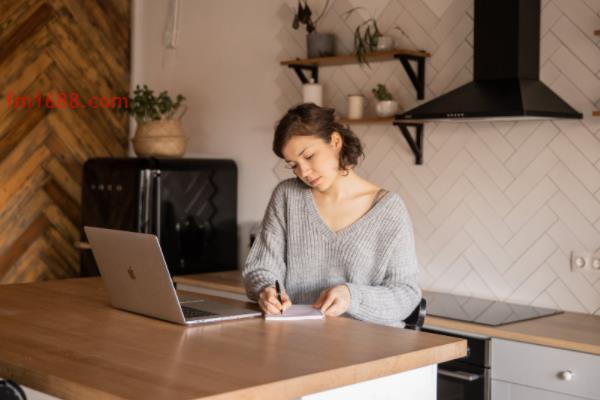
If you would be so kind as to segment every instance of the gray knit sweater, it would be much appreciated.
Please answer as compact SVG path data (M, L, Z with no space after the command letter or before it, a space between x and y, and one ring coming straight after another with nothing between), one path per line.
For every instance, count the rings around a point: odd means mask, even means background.
M351 304L345 316L381 324L403 327L403 321L420 301L421 293L417 283L418 264L415 249L413 229L408 212L400 196L392 192L385 194L366 214L349 226L337 232L331 231L320 216L310 188L297 178L281 181L273 191L257 236L241 273L249 299L256 300L261 290L279 280L294 304L313 304L322 290L344 283L350 290Z

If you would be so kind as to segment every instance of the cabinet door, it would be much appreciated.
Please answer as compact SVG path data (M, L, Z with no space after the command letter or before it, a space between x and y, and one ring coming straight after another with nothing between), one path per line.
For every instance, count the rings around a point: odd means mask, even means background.
M491 393L492 391L491 400L586 400L588 399L567 394L554 392L532 387L506 382L496 380L492 380Z
M595 355L499 339L492 339L492 355L491 374L493 380L508 382L541 389L553 392L585 398L600 400L600 385L598 380L600 368L600 357Z

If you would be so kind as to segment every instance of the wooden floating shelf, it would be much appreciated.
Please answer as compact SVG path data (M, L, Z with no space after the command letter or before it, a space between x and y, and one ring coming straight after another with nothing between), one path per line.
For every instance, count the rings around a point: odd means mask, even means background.
M594 116L600 116L600 110L596 110L598 111L595 111L591 114Z
M429 52L424 51L400 49L367 53L364 58L368 62L376 62L398 60L401 64L416 91L417 99L424 100L425 90L425 59L431 56ZM337 56L288 60L279 63L294 70L303 85L310 82L319 83L319 67L355 64L359 64L355 54ZM395 122L394 117L383 118L371 116L359 119L350 119L342 117L337 120L343 124L392 124L398 127L415 155L415 164L423 164L423 124L415 121L408 123ZM305 71L311 72L311 80L305 75ZM410 133L409 128L415 130L414 137Z
M350 119L345 117L341 117L338 121L342 124L392 124L394 120L394 117L367 117L359 119Z
M354 64L358 63L356 55L352 54L350 55L345 55L325 57L288 60L279 62L282 65L289 65L298 64L320 66L328 66ZM426 57L430 57L430 53L423 51L399 49L394 50L368 53L364 56L368 62L375 61L383 61L394 60L397 56Z

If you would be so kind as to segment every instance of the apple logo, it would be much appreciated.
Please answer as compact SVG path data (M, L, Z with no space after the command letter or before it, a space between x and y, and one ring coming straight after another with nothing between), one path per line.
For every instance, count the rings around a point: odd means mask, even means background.
M130 266L129 265L128 272L128 273L131 279L134 280L136 279L135 273L132 267Z

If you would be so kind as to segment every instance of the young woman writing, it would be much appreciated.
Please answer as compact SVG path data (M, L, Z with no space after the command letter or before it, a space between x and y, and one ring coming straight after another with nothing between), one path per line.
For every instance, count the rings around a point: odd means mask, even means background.
M357 175L353 170L363 153L360 141L351 131L335 121L333 109L323 108L310 103L291 108L277 125L272 149L293 171L297 177L281 181L273 191L257 236L242 271L243 278L248 297L257 301L265 313L276 314L290 307L292 303L311 304L328 316L346 315L358 319L393 326L404 326L403 321L419 303L421 295L417 282L418 264L415 251L414 234L409 214L399 195L381 188ZM276 280L283 285L282 303L278 300L275 285Z

